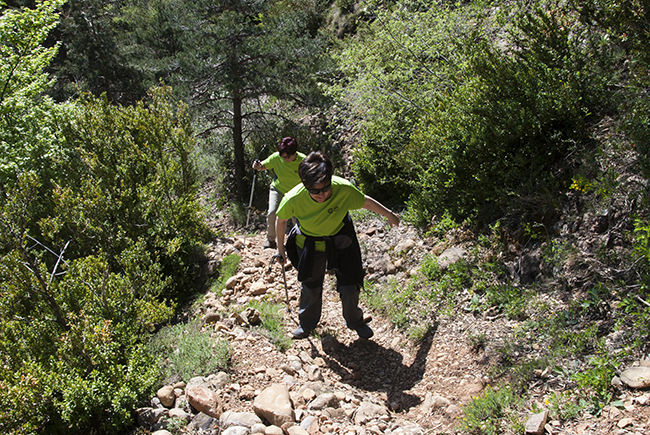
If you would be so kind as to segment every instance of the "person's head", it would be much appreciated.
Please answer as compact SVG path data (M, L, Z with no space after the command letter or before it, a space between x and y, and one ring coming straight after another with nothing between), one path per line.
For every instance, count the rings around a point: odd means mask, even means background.
M278 151L281 157L286 161L291 161L295 160L298 145L296 139L292 137L284 137L278 146Z
M299 165L299 175L303 184L310 194L313 199L318 202L323 202L331 196L331 181L333 173L333 166L329 158L320 151L316 151L309 154Z

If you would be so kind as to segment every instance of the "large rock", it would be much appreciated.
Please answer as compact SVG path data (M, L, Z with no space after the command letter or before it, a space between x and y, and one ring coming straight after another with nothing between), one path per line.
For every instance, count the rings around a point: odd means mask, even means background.
M156 394L162 405L167 408L171 408L174 404L176 399L173 386L168 385L159 389Z
M443 252L438 258L438 265L441 270L446 270L450 265L455 263L466 256L466 250L462 248L458 247L451 247Z
M196 386L187 390L186 394L189 404L196 409L196 410L214 418L220 418L222 411L222 404L218 395L212 390L203 386Z
M248 412L241 412L225 411L221 416L219 420L220 426L222 428L227 428L233 426L242 426L250 428L256 424L261 424L262 421L256 414Z
M195 431L202 431L204 432L218 427L218 419L213 418L203 413L199 413L190 423L187 427L190 432L191 433Z
M628 369L623 372L620 377L621 381L626 385L631 388L642 389L650 387L650 367L636 366Z
M279 384L273 384L261 392L255 399L253 403L253 408L256 414L262 418L267 420L273 425L280 427L286 423L294 421L294 412L288 390L286 386Z

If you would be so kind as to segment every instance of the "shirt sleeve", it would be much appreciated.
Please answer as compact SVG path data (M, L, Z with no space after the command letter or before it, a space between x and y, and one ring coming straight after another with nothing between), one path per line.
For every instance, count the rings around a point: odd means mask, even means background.
M275 158L274 158L277 153L273 153L264 160L261 163L268 169L273 169L275 165Z
M289 219L294 215L293 208L289 200L290 198L289 196L285 195L282 200L276 212L276 216L280 219Z

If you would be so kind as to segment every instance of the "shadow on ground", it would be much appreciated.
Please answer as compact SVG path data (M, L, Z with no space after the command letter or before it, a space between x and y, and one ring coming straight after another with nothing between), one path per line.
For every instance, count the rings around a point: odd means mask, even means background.
M337 346L323 346L325 355L319 355L324 358L330 369L337 373L343 381L357 388L369 391L385 392L387 396L387 401L386 405L393 408L396 403L402 411L407 411L421 403L421 398L407 392L415 386L423 377L425 372L428 353L431 348L435 329L430 334L423 338L419 345L414 359L410 365L406 365L402 354L391 348L386 348L371 340L357 340L346 346L340 342ZM317 349L312 346L312 354Z

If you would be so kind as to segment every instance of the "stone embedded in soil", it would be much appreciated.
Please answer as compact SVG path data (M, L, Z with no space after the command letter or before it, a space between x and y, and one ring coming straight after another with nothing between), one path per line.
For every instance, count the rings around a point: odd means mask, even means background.
M159 389L156 394L159 399L161 403L164 407L169 408L173 406L175 401L176 397L174 393L174 389L170 384Z
M186 393L189 404L199 411L204 413L209 416L215 418L220 418L222 411L222 406L220 398L215 392L204 386L198 386L188 389Z
M257 415L267 420L273 425L281 427L283 424L294 421L294 411L292 407L289 392L285 385L277 384L273 384L262 391L255 399L253 403L254 410Z
M650 367L638 366L636 367L632 367L626 370L621 374L620 378L623 383L629 387L637 389L642 389L650 387Z
M544 411L533 415L526 421L525 430L526 434L536 435L540 435L544 433L545 428L548 417L548 411Z

